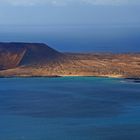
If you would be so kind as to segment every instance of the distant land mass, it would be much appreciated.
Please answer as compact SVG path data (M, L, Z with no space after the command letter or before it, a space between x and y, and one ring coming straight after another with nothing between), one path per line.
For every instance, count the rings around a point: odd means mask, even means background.
M63 53L56 50L43 43L0 43L0 77L43 77L71 76L89 76L112 77L135 78L140 78L140 53L121 53L123 54L104 53Z

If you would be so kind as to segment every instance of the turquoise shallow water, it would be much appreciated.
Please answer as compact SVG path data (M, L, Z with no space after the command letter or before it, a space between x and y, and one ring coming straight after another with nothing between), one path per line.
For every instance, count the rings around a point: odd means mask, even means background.
M0 79L0 140L139 140L140 138L140 84L136 83L128 82L121 79L106 78L76 77L66 77L62 78L15 78L7 79L9 78Z

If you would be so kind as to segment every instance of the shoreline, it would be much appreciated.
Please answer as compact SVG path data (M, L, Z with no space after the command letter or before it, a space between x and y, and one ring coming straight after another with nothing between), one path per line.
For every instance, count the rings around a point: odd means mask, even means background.
M118 75L114 76L109 75L107 76L108 75L104 76L90 76L92 75L88 76L84 76L80 75L82 76L78 75L80 76L76 75L62 75L64 76L60 75L62 76L52 75L54 76L0 76L0 79L11 79L18 78L23 79L34 78L32 79L37 78L49 78L47 79L61 78L68 77L66 78L75 77L79 77L83 78L81 77L85 78L83 77L94 78L101 78L112 79L110 78L117 79L121 79L126 81L129 82L140 84L140 78L132 77L128 77L116 76Z
M125 77L118 75L114 76L108 75L100 75L102 76L98 75L100 76L94 75L53 75L39 76L33 76L25 75L22 75L18 76L0 76L0 78L56 78L71 77L87 77L91 78L89 77L93 78L91 77L100 78L113 78L120 79L118 78L127 79L137 79L135 77L133 78L134 77L128 78L130 77Z

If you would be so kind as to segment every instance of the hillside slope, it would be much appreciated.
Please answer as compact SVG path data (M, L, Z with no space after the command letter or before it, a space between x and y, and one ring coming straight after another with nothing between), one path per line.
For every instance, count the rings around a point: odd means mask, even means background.
M9 69L17 67L21 65L40 65L49 63L60 59L64 57L65 56L61 53L55 50L44 44L38 43L0 43L0 70Z
M8 69L13 68L17 66L18 66L22 59L26 51L24 47L22 47L24 46L20 47L15 44L11 43L0 43L0 70Z

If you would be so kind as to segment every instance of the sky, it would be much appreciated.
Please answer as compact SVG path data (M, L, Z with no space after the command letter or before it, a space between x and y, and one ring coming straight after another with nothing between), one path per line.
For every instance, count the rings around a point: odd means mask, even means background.
M140 0L0 0L0 25L4 24L5 25L55 25L61 24L66 25L87 24L118 24L139 25L140 23Z
M94 47L91 40L96 40L93 42L100 42L99 38L102 39L101 42L102 44L112 39L119 38L121 41L126 42L126 40L131 38L130 34L137 37L136 38L140 37L139 35L140 27L140 0L0 0L0 41L27 41L32 42L30 41L45 42L50 42L48 43L61 50L64 50L60 46L64 46L65 44L59 42L63 41L67 43L65 39L69 39L72 41L69 43L77 43L73 40L83 40L85 37L85 42L80 46L83 47L84 45L88 46L86 42L87 42L90 37L91 46L89 50L92 50ZM34 34L31 38L31 33ZM99 47L103 49L103 46ZM57 39L52 40L56 37ZM140 44L139 42L136 44ZM82 44L80 43L76 45ZM75 47L74 45L73 51ZM85 47L85 49L89 47Z

